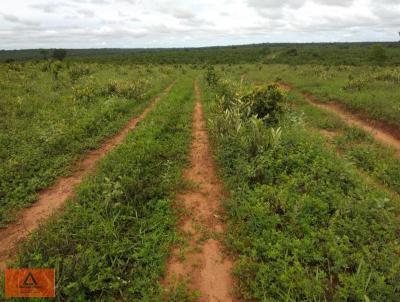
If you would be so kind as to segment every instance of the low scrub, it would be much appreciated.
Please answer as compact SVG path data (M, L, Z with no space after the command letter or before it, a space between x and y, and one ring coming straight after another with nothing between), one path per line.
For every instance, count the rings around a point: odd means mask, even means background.
M181 171L186 164L191 138L190 126L194 99L193 92L192 79L188 77L179 83L157 106L124 142L103 159L96 173L79 186L75 200L67 204L65 211L56 220L49 223L33 236L23 247L15 267L50 267L56 269L57 291L57 301L160 301L163 293L159 284L171 246L175 239L175 227L176 219L171 200L182 184Z
M255 126L250 122L242 124L239 131L221 131L221 129L236 129L209 93L206 108L211 136L222 175L230 191L230 196L226 204L229 225L227 243L238 259L234 271L238 281L237 291L243 298L269 301L398 301L400 293L400 262L399 258L400 248L398 237L400 226L397 216L399 209L386 192L367 185L348 163L326 149L321 138L313 135L297 122L288 123L297 119L283 119L273 127L280 127L279 140L272 144L262 138L262 147L249 152L252 141L259 140L257 133L273 131L267 124L262 131L261 123Z
M155 67L152 74L146 73L142 80L135 80L141 70L126 65L116 70L113 65L101 64L84 64L72 63L68 69L68 62L42 63L27 62L23 64L0 65L0 85L1 89L0 106L0 227L13 220L18 210L34 201L39 190L48 186L60 175L67 173L71 164L86 150L96 148L104 139L113 135L131 118L141 112L153 97L172 81L172 77L158 72ZM102 95L102 91L110 81L111 77L119 84L116 92ZM70 72L76 69L80 80L71 86ZM41 68L48 65L57 70L57 79L51 70L40 72ZM90 75L86 72L90 68Z

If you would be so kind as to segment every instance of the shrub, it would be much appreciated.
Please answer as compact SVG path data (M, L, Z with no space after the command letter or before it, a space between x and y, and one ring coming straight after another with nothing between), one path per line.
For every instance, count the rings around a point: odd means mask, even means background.
M90 72L90 68L86 65L78 64L80 65L74 65L69 69L68 73L73 83L83 76L88 75Z
M52 57L53 59L60 60L60 61L64 60L67 55L67 51L64 49L55 49L54 51L53 49Z
M214 66L210 65L207 68L206 74L205 75L205 79L207 83L210 87L216 87L219 81L219 78L215 70Z
M149 83L146 81L139 79L129 83L122 81L110 81L106 86L102 93L105 96L111 96L113 95L130 99L141 99L144 95Z
M290 48L292 49L288 49L286 52L286 55L293 56L297 56L298 54L298 50L295 48Z
M383 63L388 58L386 52L385 48L381 45L377 44L378 45L373 45L371 48L371 52L370 56L371 60L377 63Z
M263 86L257 87L248 94L241 99L249 106L251 115L255 115L259 118L264 120L268 124L276 123L282 111L283 94L277 85L273 85Z
M74 100L78 100L89 101L97 95L97 94L96 90L93 85L87 85L83 87L75 87L71 88L73 89Z
M367 77L363 77L355 79L350 75L349 78L348 82L343 87L344 90L351 91L353 90L360 91L366 86L369 80Z

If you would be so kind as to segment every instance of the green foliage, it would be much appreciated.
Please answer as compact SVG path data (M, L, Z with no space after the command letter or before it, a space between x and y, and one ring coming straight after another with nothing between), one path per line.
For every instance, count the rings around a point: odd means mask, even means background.
M195 292L191 292L188 288L187 284L183 282L181 282L172 287L169 287L164 290L163 297L162 301L169 302L197 302L200 296L200 293L196 291Z
M221 133L221 129L232 127L223 116L219 106L214 103L210 94L206 106L210 131L219 165L231 195L227 202L229 227L227 242L239 259L234 270L238 281L237 290L243 298L267 301L398 301L400 294L400 261L398 256L400 249L398 237L400 226L397 216L399 209L386 192L368 185L354 171L351 165L326 149L321 139L298 125L287 124L279 133L279 143L273 146L265 144L251 155L248 143L257 139L261 124L242 124L240 132L228 131ZM358 133L354 137L362 138Z
M385 49L382 45L376 44L378 45L373 45L371 48L371 60L372 60L378 63L383 63L388 57Z
M343 88L344 90L351 91L353 90L360 91L365 87L366 87L368 80L366 77L354 79L353 77L350 77L349 80Z
M67 51L64 49L54 49L52 53L52 58L56 59L57 60L62 61L66 58L67 54Z
M273 124L277 122L279 117L282 112L282 108L283 96L282 92L277 85L269 85L267 86L261 86L257 87L250 92L242 98L242 101L249 106L251 115L254 115L263 120L269 124Z
M90 74L90 69L89 65L81 64L74 64L69 68L68 73L71 79L71 82L74 83L79 79L84 76L86 76Z
M214 87L217 86L219 79L219 78L216 73L215 69L213 65L209 65L207 68L205 75L205 79L207 83L210 87Z
M57 62L51 62L49 66L49 68L52 74L53 80L58 80L58 76L60 72L63 69L64 65L59 61L55 61Z
M104 139L113 135L133 116L139 114L152 98L164 87L172 81L173 71L170 76L162 73L156 68L151 68L151 72L144 73L144 67L127 66L118 68L112 65L90 64L90 65L74 63L68 68L64 62L45 62L4 65L0 66L0 84L1 88L0 113L0 227L13 219L18 210L36 200L36 193L50 184L60 175L67 173L71 164L85 151L97 147ZM111 81L118 83L116 93L104 93ZM76 85L71 85L71 70L77 70L72 73L80 75ZM49 70L41 72L42 66L48 66ZM91 75L86 73L90 69ZM168 66L163 70L169 70Z
M379 81L385 81L389 83L395 84L399 84L400 82L400 70L398 69L390 69L388 70L386 69L376 75L375 74L375 79Z
M114 81L108 82L105 88L102 93L103 95L108 96L116 96L123 97L128 99L132 99L139 100L144 96L147 89L149 85L149 81L142 79L132 80L128 82L124 81Z
M331 66L348 65L370 65L372 60L375 64L375 58L384 59L380 64L395 66L400 64L400 52L399 43L395 42L380 43L386 54L386 58L381 56L381 51L376 58L371 49L375 44L369 43L269 43L235 46L192 48L156 49L68 49L68 60L84 62L111 62L123 65L127 63L148 65L149 64L171 64L175 65L186 64L198 67L207 64L256 64L256 63L302 65L307 64ZM0 50L0 62L9 61L41 60L44 58L42 49L8 51Z
M320 101L329 102L333 100L341 103L346 106L349 110L358 112L372 120L378 120L390 126L395 126L400 127L400 117L399 86L400 72L398 67L386 67L373 65L360 67L348 66L342 66L305 65L299 66L277 65L270 65L266 66L264 71L260 72L254 65L249 65L246 75L246 79L259 83L265 83L265 81L274 81L279 78L280 82L289 83L299 90L312 93ZM236 70L232 72L236 74L237 80L243 73Z
M43 49L41 49L40 52L40 54L43 60L47 60L50 56L50 54L49 50Z
M295 48L291 48L286 51L286 55L291 56L297 56L298 54L298 50Z
M67 204L65 211L35 234L24 246L15 265L21 267L52 267L56 269L57 291L56 301L161 301L163 291L159 283L171 246L176 239L175 231L176 217L170 200L181 186L181 170L186 166L191 137L190 125L194 100L192 76L179 81L168 95L163 97L160 102L127 138L124 142L105 157L101 162L95 174L86 179L78 188L76 198ZM181 287L174 297L183 297L185 292Z
M279 142L281 132L281 128L273 129L267 129L264 125L275 125L281 117L284 99L283 94L279 88L275 85L249 87L226 80L219 80L213 88L217 94L216 107L220 114L219 118L211 122L212 127L222 136L228 135L238 135L243 137L242 142L248 152L251 156L255 156L267 148L276 146ZM243 132L250 135L242 135ZM206 84L208 82L205 76Z

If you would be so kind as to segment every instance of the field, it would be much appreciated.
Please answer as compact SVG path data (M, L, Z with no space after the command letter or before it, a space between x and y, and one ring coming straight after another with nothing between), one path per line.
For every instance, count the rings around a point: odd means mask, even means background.
M400 74L397 43L383 44L385 59L372 59L376 46L368 44L308 45L260 45L199 49L105 51L75 50L63 61L41 59L38 51L0 52L0 85L0 272L9 267L34 268L55 268L57 301L227 301L400 301ZM0 297L4 297L5 279L0 274Z
M35 200L37 191L47 186L54 181L57 176L67 173L72 164L83 151L97 147L101 141L115 133L126 123L131 116L142 111L151 98L172 80L174 70L131 66L127 67L93 64L65 64L61 63L51 64L42 62L38 64L31 63L2 65L0 71L0 85L2 93L0 103L1 126L0 141L1 147L0 154L0 180L1 185L0 198L0 226L13 219L16 212L22 207Z
M309 65L298 66L284 65L268 65L268 67L263 67L259 70L251 66L245 67L244 72L248 71L245 76L251 81L273 81L278 80L292 84L300 90L314 94L319 100L327 102L340 100L349 109L355 112L363 113L373 120L381 121L399 127L400 104L398 98L400 91L399 85L400 81L400 68L395 66L388 67L372 66L331 66ZM265 76L266 72L269 76Z

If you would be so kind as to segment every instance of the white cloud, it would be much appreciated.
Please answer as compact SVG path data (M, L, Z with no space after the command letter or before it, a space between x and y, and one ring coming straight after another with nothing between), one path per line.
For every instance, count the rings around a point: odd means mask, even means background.
M301 0L153 0L23 0L15 0L3 2L0 14L0 48L12 49L17 48L48 47L78 47L82 48L103 46L112 47L134 47L197 46L268 42L295 42L389 40L397 40L400 29L400 0L394 0Z
M260 8L260 9L264 8L273 9L277 9L283 7L289 7L298 8L302 6L303 6L306 1L302 0L289 0L285 1L279 0L247 0L248 5L251 7Z

